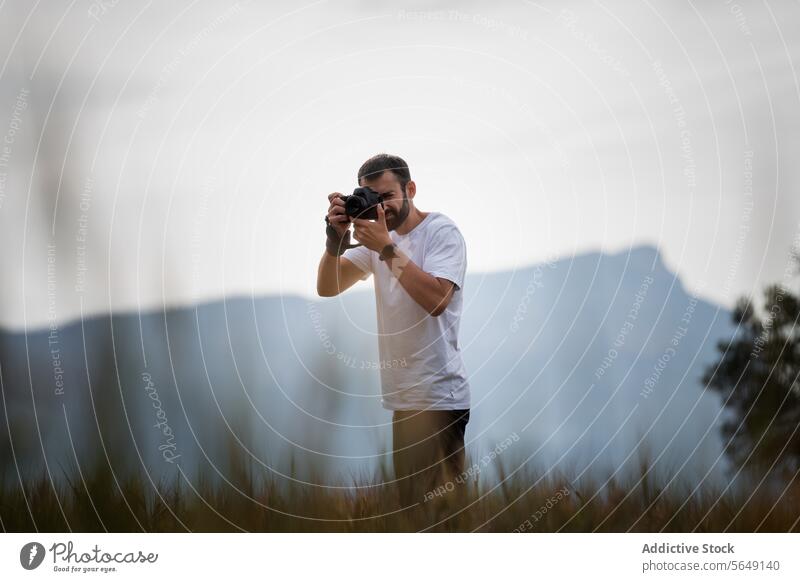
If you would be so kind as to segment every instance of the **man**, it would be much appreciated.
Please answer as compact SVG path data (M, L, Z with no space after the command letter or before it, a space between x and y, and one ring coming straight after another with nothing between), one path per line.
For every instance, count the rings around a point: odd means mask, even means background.
M334 296L374 274L383 407L392 411L393 464L403 506L426 502L429 493L459 476L464 468L464 431L469 420L470 390L458 343L458 335L462 304L462 292L466 268L466 244L455 222L440 212L421 212L415 205L416 185L405 162L397 156L379 154L366 161L358 171L358 184L372 189L380 195L382 203L376 206L377 221L347 217L341 193L329 194L327 244L318 269L317 292L324 297ZM351 221L355 237L361 245L349 249Z

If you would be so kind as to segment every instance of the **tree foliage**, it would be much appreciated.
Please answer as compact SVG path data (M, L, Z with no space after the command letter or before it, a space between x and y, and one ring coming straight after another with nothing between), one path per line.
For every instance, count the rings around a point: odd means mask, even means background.
M768 473L794 477L800 467L800 320L800 298L781 285L770 285L763 292L764 306L759 312L747 298L740 298L731 314L738 330L730 340L718 342L719 360L707 368L703 380L710 387L720 393L728 413L722 427L726 453L737 469L745 469L760 475Z

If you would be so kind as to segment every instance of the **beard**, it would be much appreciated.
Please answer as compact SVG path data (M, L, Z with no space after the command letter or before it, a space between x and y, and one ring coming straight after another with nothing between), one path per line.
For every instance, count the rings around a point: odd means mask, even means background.
M404 192L403 205L397 214L392 210L386 211L386 218L387 230L391 231L396 229L403 224L403 223L407 218L410 212L410 208L407 197Z

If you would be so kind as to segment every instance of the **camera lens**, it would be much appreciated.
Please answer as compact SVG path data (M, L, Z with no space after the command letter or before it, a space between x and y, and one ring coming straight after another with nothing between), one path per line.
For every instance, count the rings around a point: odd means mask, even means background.
M345 202L345 213L352 218L370 219L372 220L377 219L377 211L374 207L380 203L381 199L379 195L368 187L360 187L355 190L352 196L348 197Z
M356 217L359 213L363 211L362 199L358 197L352 196L346 203L345 209L347 214L352 217Z

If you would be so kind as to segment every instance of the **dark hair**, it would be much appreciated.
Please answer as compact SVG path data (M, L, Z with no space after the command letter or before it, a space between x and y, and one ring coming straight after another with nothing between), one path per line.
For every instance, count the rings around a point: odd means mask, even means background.
M358 181L360 185L362 178L369 180L379 177L385 171L390 171L397 176L401 186L404 190L406 185L411 179L410 171L406 162L401 158L397 156L382 153L374 156L367 160L360 168L358 172Z

